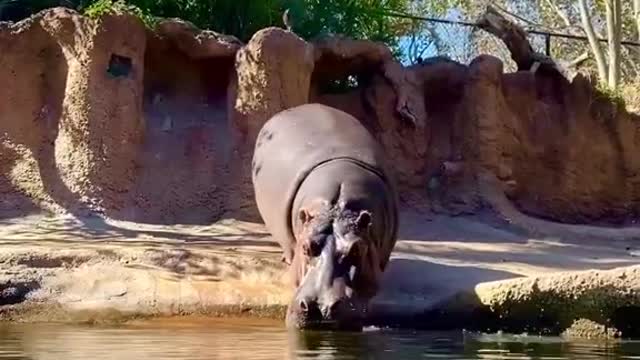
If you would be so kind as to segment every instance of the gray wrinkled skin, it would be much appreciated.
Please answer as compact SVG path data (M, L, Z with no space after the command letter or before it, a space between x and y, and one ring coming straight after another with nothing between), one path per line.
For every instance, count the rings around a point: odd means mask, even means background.
M307 104L278 113L265 124L259 133L254 154L252 179L258 208L267 228L282 247L284 260L288 263L296 290L287 310L287 326L301 329L320 328L325 329L356 330L361 328L369 300L377 293L382 275L396 241L398 220L397 199L395 187L389 176L383 151L366 129L353 117L341 111L320 104Z

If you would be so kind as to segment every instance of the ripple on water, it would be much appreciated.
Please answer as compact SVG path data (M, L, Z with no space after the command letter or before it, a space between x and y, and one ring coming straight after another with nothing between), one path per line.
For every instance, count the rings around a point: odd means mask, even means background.
M115 327L41 325L0 325L0 360L80 360L93 359L140 360L261 359L509 359L640 359L640 342L621 342L567 341L561 338L498 334L474 334L459 332L437 333L393 330L370 327L361 333L287 332L280 323L240 320L219 320L152 322Z

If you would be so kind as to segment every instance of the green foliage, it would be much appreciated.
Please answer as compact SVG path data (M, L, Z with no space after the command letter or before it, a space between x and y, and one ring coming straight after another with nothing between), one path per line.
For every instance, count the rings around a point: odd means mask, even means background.
M246 42L257 30L271 25L282 26L281 14L284 9L282 0L206 0L202 1L194 0L128 0L129 3L141 9L143 13L162 18L179 18L189 21L198 27L236 36Z
M389 11L406 11L409 1L402 0L363 0L359 1L347 0L284 0L285 6L289 8L293 21L293 28L297 33L306 38L310 38L327 34L344 34L355 38L386 42L390 45L394 43L401 28L403 20L384 15Z
M325 34L340 34L351 37L385 42L393 47L401 33L407 30L406 20L385 16L386 11L409 11L414 0L125 0L0 0L0 20L9 20L16 21L48 7L63 6L82 11L86 15L94 18L106 13L117 13L128 12L138 16L149 25L157 18L180 18L191 22L199 27L233 35L244 41L248 41L255 32L269 26L283 26L282 15L285 9L289 9L294 31L304 38L308 39Z
M97 19L107 14L130 14L138 17L148 26L152 28L156 21L156 18L148 13L144 13L140 8L134 5L130 4L123 0L98 0L83 9L83 14L88 17L93 19Z

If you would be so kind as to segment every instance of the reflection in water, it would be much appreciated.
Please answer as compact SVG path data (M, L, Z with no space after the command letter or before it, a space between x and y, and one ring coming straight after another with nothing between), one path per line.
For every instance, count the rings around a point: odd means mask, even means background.
M440 333L382 330L370 330L362 333L288 332L277 323L240 320L178 321L171 320L118 327L104 327L45 325L0 325L0 360L53 360L118 359L154 360L175 359L187 360L206 359L416 359L420 358L439 359L640 359L640 342L567 342L559 338L495 335L481 335L458 332Z

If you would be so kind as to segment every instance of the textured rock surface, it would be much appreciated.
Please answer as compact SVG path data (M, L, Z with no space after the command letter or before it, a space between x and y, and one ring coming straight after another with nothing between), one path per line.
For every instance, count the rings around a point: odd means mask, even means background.
M14 159L13 168L2 175L8 183L21 190L45 208L75 212L84 207L90 207L99 211L105 208L116 209L123 206L124 195L132 186L135 176L135 162L143 129L141 100L145 38L144 27L138 19L128 16L109 16L98 22L87 19L65 9L56 9L41 13L28 20L3 29L3 61L9 63L2 68L10 73L3 78L30 89L6 89L8 96L0 96L2 122L2 158L7 154ZM125 73L115 75L110 72L119 58L124 60ZM14 45L33 47L27 52L9 50ZM25 79L33 75L33 80Z
M151 32L132 16L106 16L98 20L89 20L68 9L53 9L16 24L3 25L0 30L5 54L0 72L17 87L0 90L1 121L0 190L6 200L0 206L4 217L40 208L59 212L98 211L119 219L157 223L208 223L227 216L258 220L250 184L250 160L256 133L269 117L286 108L313 101L335 106L356 116L373 133L393 160L403 202L413 207L451 214L476 213L483 203L477 175L487 170L499 179L500 187L517 208L530 214L564 222L633 222L638 209L640 157L636 156L638 117L604 100L583 77L577 76L570 82L558 74L522 72L503 74L503 64L496 58L481 55L468 66L438 58L410 67L402 67L382 43L333 37L306 42L294 34L278 28L262 29L245 46L232 37L201 30L181 20L165 20ZM327 84L352 77L359 83L346 92L328 91ZM441 171L445 163L458 163L461 170L454 175Z
M560 78L536 77L526 72L502 75L500 62L494 58L484 57L476 60L471 66L476 88L469 96L475 101L474 111L478 116L479 156L480 164L505 182L515 182L509 194L519 208L531 214L568 222L580 222L622 220L626 217L635 218L637 209L637 182L635 178L637 159L627 152L636 147L637 116L629 114L602 99L582 77L577 76L571 84Z
M237 38L227 35L208 30L200 30L192 24L178 19L162 20L156 27L155 32L156 34L167 39L181 51L191 58L198 59L205 59L207 58L235 56L235 53L241 48L242 44Z
M211 39L200 44L205 49L199 53L192 43L189 52L182 51L178 45L187 43L184 39L189 33L181 27L176 30L165 25L161 35L148 34L144 71L145 75L143 104L145 120L145 134L138 158L139 167L130 205L118 213L118 218L155 223L210 223L218 219L224 211L226 200L225 186L229 179L228 163L231 156L233 143L229 140L230 128L228 121L227 88L231 78L235 54L228 49L220 52L212 52Z
M235 179L229 188L233 193L233 200L229 202L230 211L234 214L259 220L251 186L251 159L255 141L260 128L270 117L287 108L307 103L309 99L309 88L314 65L314 54L312 46L294 34L278 28L267 28L256 33L245 47L238 52L236 59L237 82L232 85L231 93L235 94L232 108L231 121L234 127L234 135L238 145L234 152L231 170Z
M564 272L512 280L481 284L476 287L476 293L481 303L490 307L505 324L506 328L513 331L525 331L542 328L552 333L558 333L570 328L569 335L595 336L589 332L582 334L588 327L584 320L614 329L626 328L636 321L640 303L640 265L606 271ZM634 312L629 309L635 309L635 318L618 316L625 311ZM596 331L598 326L591 329Z

